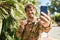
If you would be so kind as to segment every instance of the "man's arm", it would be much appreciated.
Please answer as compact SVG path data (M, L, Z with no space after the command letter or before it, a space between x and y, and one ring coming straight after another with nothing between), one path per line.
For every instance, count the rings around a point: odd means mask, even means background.
M50 13L49 10L47 15L44 13L42 12L41 14L43 15L40 15L40 21L39 22L42 26L43 31L45 32L49 32L50 28L51 30L50 25L51 20L50 15Z
M16 34L17 37L21 37L22 36L23 28L20 27L17 31Z
M43 32L49 33L47 32L49 32L51 28L49 24L49 26L45 28L43 28Z
M24 27L26 24L27 23L26 20L22 20L20 23L20 27L17 31L16 33L17 37L21 37L22 35L22 33L24 29Z

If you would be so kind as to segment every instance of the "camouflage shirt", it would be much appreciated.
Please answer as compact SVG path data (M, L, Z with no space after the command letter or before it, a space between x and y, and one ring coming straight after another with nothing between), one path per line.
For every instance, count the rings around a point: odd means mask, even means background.
M21 39L22 40L38 40L40 34L43 30L43 27L39 24L41 23L37 22L37 20L35 21L30 23L28 20L27 23L25 26L24 31L21 27L19 30L20 35Z

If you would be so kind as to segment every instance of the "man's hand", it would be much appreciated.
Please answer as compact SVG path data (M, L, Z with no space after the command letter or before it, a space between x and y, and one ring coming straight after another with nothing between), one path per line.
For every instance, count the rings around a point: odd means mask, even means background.
M20 23L21 26L24 30L24 25L28 24L27 23L26 20L22 20Z
M40 22L43 27L48 27L50 24L51 18L50 17L50 13L49 10L47 16L45 13L41 12L42 15L40 17Z
M24 24L25 26L27 22L25 21L27 20L22 20L20 23L21 27L17 30L16 35L17 37L21 37L24 27Z
M51 20L50 16L50 12L48 10L48 14L46 14L42 12L41 11L40 20L40 24L41 24L43 28L43 32L49 32L51 28L50 25Z

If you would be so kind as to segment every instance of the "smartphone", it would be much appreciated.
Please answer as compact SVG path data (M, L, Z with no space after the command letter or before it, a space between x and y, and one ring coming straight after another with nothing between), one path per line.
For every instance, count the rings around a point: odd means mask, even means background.
M47 9L48 11L48 6L41 6L40 9L41 11L39 12L43 12L47 14L48 13Z

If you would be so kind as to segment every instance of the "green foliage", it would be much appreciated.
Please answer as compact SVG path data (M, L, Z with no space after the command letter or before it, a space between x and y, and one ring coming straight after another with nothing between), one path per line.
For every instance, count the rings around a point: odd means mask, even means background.
M60 21L60 14L57 14L55 17L56 22L57 21Z
M29 3L36 5L37 5L37 0L0 0L0 40L17 40L21 39L16 37L16 32L20 25L20 23L19 23L22 18L27 18L24 10L25 5Z
M54 17L55 19L55 21L60 21L60 13L58 14L57 14L51 17L54 21Z
M53 0L51 4L52 4L50 7L51 14L52 12L53 14L56 10L56 12L60 12L60 1L58 0L54 0L54 2Z

